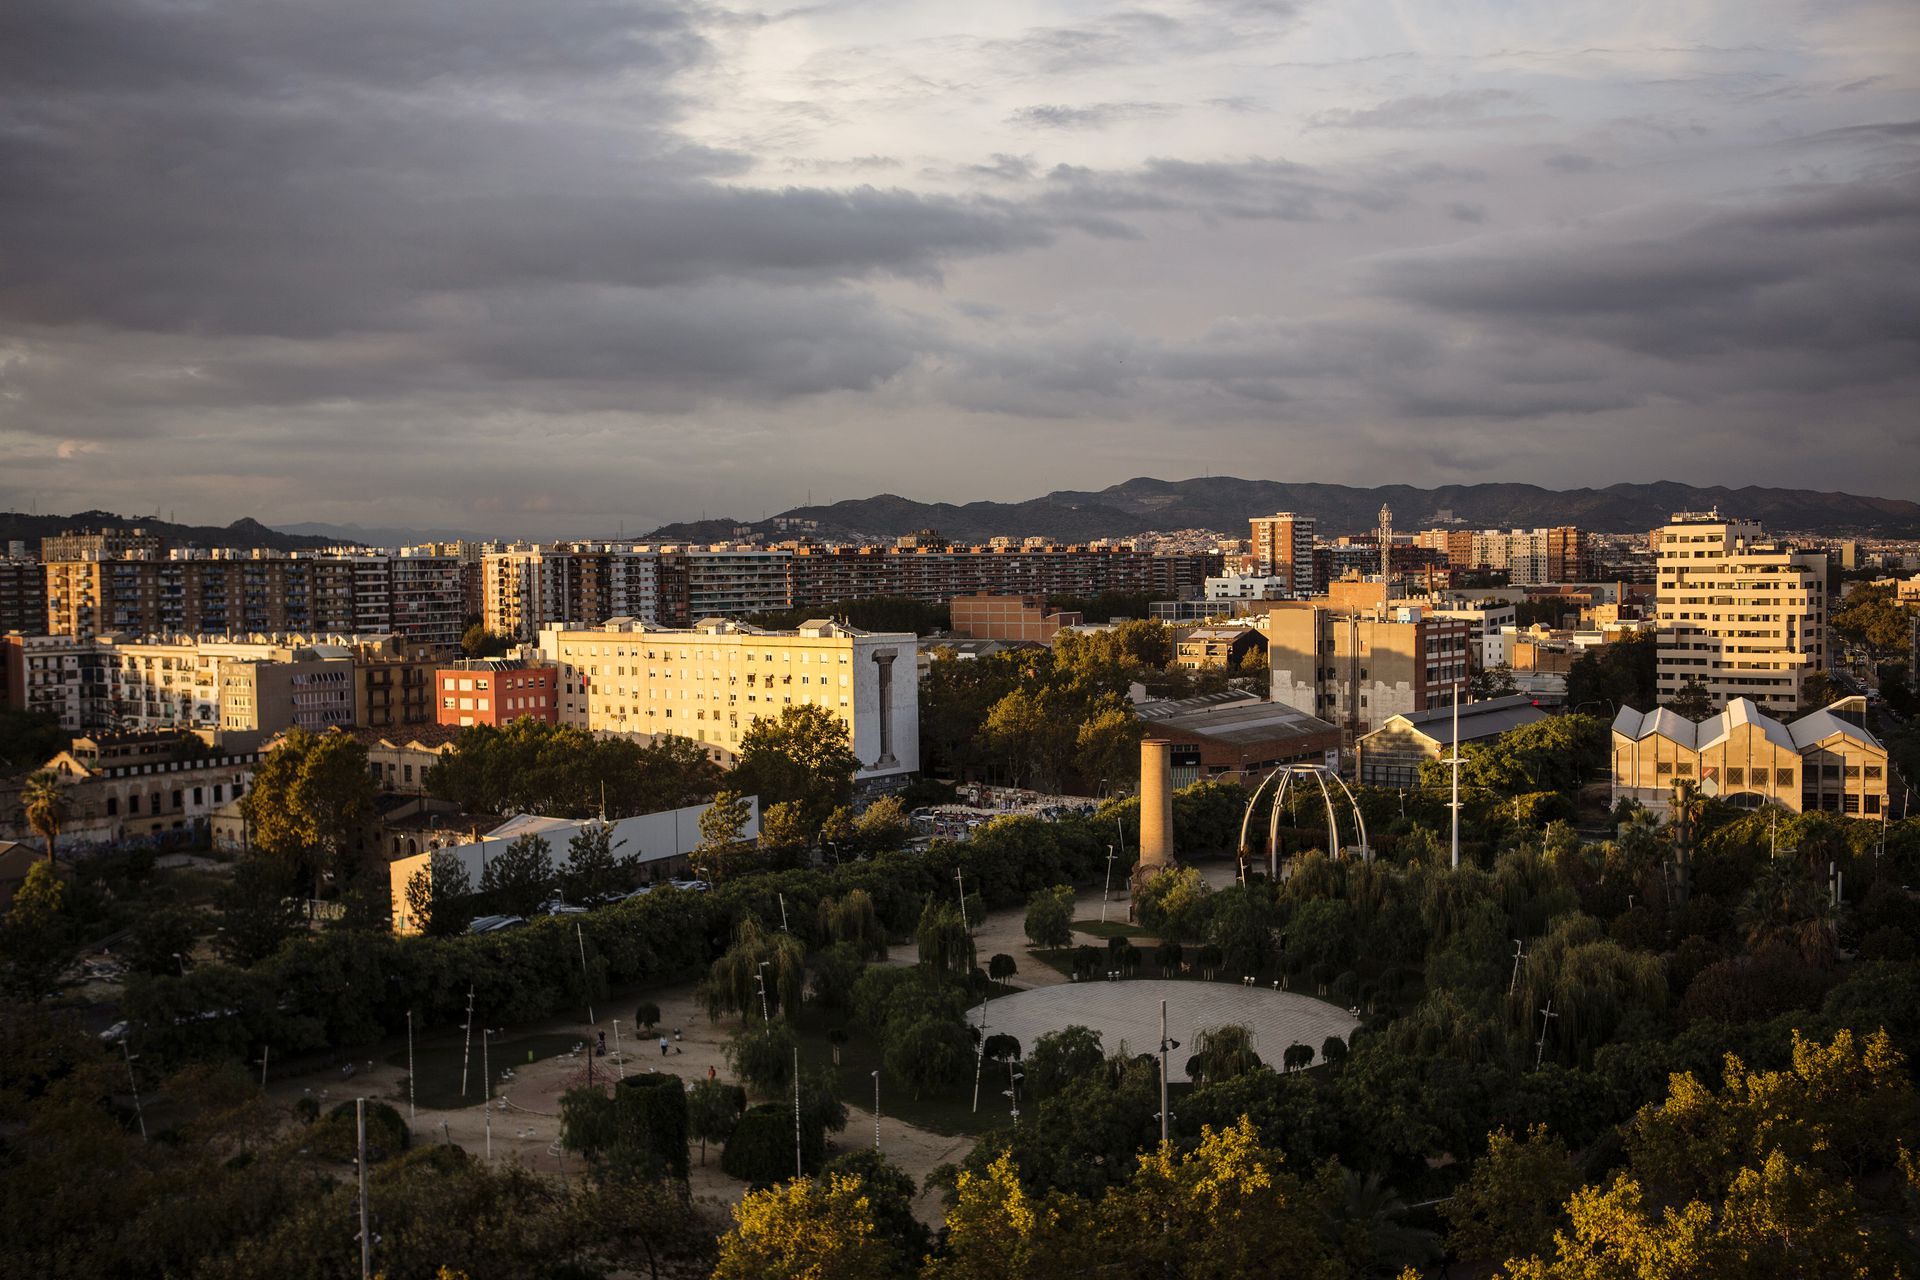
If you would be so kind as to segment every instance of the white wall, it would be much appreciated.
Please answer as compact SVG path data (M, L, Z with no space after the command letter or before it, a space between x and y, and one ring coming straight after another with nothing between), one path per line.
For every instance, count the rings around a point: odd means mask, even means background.
M700 821L711 805L696 805L613 821L610 842L614 859L638 858L643 866L690 854L701 842ZM500 837L489 835L476 842L452 846L439 850L457 858L476 889L486 866L524 832L512 831ZM393 861L390 865L390 891L395 932L407 932L405 890L411 877L429 863L432 851ZM548 843L555 871L563 872L570 863L569 841L591 821L578 821L537 830ZM758 797L746 797L750 812L743 834L756 839L760 831Z

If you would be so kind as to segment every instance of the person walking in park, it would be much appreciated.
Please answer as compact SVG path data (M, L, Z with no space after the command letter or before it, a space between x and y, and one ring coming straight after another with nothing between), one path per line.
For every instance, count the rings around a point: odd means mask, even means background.
M662 1035L659 1040L660 1049L663 1057L669 1055L670 1043L666 1036Z

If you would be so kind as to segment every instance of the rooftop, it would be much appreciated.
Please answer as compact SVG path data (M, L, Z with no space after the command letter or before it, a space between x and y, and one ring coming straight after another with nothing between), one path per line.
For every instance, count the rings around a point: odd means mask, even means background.
M1529 695L1517 694L1504 697L1460 704L1460 738L1465 741L1495 736L1508 730L1536 722L1546 716ZM1435 740L1450 740L1453 708L1450 706L1391 717L1389 721L1401 721Z
M1696 750L1708 748L1730 736L1736 728L1750 724L1761 730L1769 740L1784 749L1799 752L1836 736L1843 736L1870 748L1880 749L1882 745L1872 733L1837 714L1835 708L1845 705L1846 699L1787 724L1765 714L1748 698L1731 699L1724 711L1697 724L1664 707L1645 712L1622 706L1612 725L1614 733L1637 741L1656 735Z
M1279 703L1265 701L1250 695L1225 692L1184 699L1147 703L1134 707L1136 714L1158 734L1173 731L1232 745L1250 745L1338 731L1335 725Z

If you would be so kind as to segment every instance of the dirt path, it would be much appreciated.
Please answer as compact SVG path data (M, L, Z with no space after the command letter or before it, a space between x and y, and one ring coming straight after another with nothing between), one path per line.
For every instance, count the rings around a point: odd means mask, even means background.
M609 1054L592 1060L594 1076L668 1070L690 1083L712 1072L718 1079L733 1081L723 1051L736 1023L730 1017L711 1023L691 981L621 996L621 1004L597 1008L598 1024L587 1024L583 1013L507 1027L497 1041L544 1034L575 1035L584 1047L606 1032ZM491 1119L492 1159L551 1174L578 1174L581 1162L559 1148L559 1095L585 1081L588 1060L586 1051L513 1066L513 1077L500 1082ZM269 1069L269 1097L290 1109L301 1096L312 1096L324 1110L356 1095L386 1101L407 1117L406 1071L385 1058L405 1049L402 1041L379 1046L371 1057L355 1059L350 1078L336 1068L305 1068L292 1075ZM919 1184L937 1166L958 1160L973 1146L973 1137L937 1134L884 1114L879 1129L882 1150ZM990 913L975 935L982 961L1003 950L1021 964L1017 984L1038 987L1065 981L1055 969L1026 958L1023 907ZM415 1143L450 1142L482 1157L487 1150L488 1115L478 1104L459 1108L418 1107L413 1127ZM718 1147L708 1149L704 1166L696 1143L690 1179L693 1194L727 1203L738 1202L746 1187L720 1170ZM830 1137L830 1151L844 1151L873 1142L873 1111L850 1105L847 1130ZM659 1004L662 1020L650 1038L636 1028L630 1015L643 999ZM938 1223L942 1210L939 1191L920 1195L915 1210L930 1223ZM894 947L889 962L914 963L913 946ZM1098 889L1082 897L1078 910L1099 913ZM482 1048L476 1040L471 1052L477 1090ZM661 1056L658 1038L663 1028L669 1037L669 1054ZM614 1018L619 1017L619 1053L615 1052ZM435 1031L436 1043L445 1044L445 1028Z

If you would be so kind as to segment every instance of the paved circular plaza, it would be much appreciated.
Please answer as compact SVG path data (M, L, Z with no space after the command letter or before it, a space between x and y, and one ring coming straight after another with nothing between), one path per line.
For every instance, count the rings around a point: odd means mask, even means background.
M1198 1031L1235 1023L1252 1031L1255 1049L1265 1064L1278 1068L1286 1049L1297 1042L1313 1047L1317 1063L1321 1047L1328 1035L1347 1039L1359 1021L1339 1006L1295 993L1209 981L1129 980L1058 984L1036 988L988 1001L986 1034L1005 1033L1015 1036L1026 1053L1040 1036L1073 1024L1099 1031L1104 1051L1114 1053L1124 1044L1129 1054L1152 1053L1159 1041L1160 1001L1167 1001L1168 1034L1182 1046L1168 1055L1169 1079L1186 1081L1185 1065ZM970 1018L978 1026L980 1009L975 1005Z

